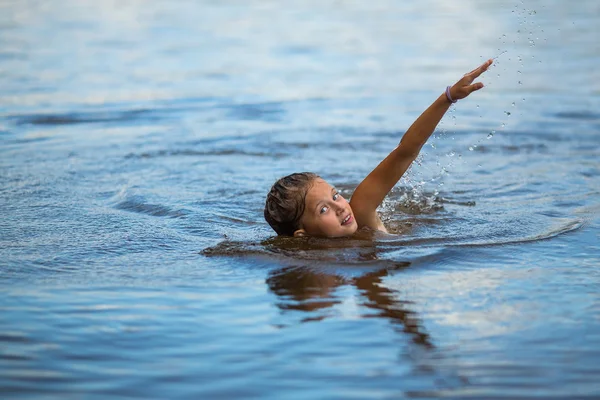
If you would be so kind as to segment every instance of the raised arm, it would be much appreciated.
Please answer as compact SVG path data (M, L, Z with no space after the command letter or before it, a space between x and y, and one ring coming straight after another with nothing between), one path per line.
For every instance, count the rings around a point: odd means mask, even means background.
M355 191L350 202L355 217L359 227L368 226L374 229L385 230L376 212L377 208L389 192L403 175L418 155L422 147L434 131L439 122L451 105L450 99L454 100L463 99L473 92L483 87L482 82L472 83L475 79L488 69L492 63L491 59L467 74L449 89L450 98L445 93L439 96L418 118L410 127L403 136L399 145L361 182Z

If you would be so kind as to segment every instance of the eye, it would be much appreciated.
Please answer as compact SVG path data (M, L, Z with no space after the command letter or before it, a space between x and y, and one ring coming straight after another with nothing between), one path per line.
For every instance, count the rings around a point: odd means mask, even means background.
M333 196L333 200L336 201L340 196L340 195L337 191Z
M320 214L321 214L325 213L328 209L328 207L327 206L323 206L320 210Z

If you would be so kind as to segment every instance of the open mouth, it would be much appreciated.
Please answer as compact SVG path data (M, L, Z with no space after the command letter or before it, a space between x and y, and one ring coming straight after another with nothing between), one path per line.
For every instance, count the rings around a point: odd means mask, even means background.
M349 224L352 220L352 216L350 213L349 215L345 217L342 221L341 225L345 225Z

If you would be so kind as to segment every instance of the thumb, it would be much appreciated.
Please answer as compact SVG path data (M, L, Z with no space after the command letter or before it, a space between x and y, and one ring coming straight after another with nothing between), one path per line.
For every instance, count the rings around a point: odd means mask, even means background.
M467 95L484 87L483 83L479 82L477 82L466 87Z

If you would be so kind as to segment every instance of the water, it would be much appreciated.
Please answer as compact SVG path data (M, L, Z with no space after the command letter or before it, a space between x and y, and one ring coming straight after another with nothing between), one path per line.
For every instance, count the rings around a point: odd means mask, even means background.
M442 1L364 2L163 1L99 2L3 1L0 5L0 308L0 391L8 398L408 398L598 398L600 394L600 217L600 88L598 80L600 9L596 1L579 1L576 7L561 1L475 1L455 6ZM382 206L382 217L395 236L362 232L352 239L276 239L261 216L265 196L274 179L294 171L315 170L349 197L357 184L398 142L402 133L444 88L487 57L497 57L494 68L481 79L487 87L451 110L415 165Z

